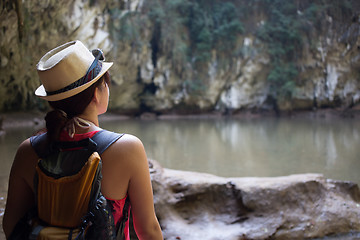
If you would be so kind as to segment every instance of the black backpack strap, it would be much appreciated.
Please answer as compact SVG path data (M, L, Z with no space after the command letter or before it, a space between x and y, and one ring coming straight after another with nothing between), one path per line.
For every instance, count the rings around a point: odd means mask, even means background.
M98 152L100 156L104 151L121 137L125 134L120 134L112 132L106 130L102 130L98 132L91 138L91 142L92 141L96 143L96 152ZM99 195L101 191L100 189L102 176L101 172L102 166L102 161L100 160L95 177L94 178L91 191L91 199L89 203L90 208L96 204Z
M102 130L98 132L91 138L97 145L97 151L100 155L111 145L124 135L125 134L121 134L105 130ZM31 137L30 140L32 146L39 157L42 158L48 155L53 149L50 145L47 139L47 133L43 133L43 134Z
M124 232L126 224L129 218L129 214L130 202L129 196L127 196L125 202L122 213L122 216L120 220L117 232L117 236L116 240L125 240L125 236Z
M35 226L32 230L32 231L29 236L29 240L36 240L38 236L40 233L40 232L45 226L42 225L39 225Z
M125 134L121 134L105 130L102 130L98 132L91 138L97 145L97 151L99 154L100 155L111 145L124 135Z
M47 138L47 133L43 133L43 134L30 137L30 142L37 155L41 158L45 157L46 156L51 152L52 148L51 148Z

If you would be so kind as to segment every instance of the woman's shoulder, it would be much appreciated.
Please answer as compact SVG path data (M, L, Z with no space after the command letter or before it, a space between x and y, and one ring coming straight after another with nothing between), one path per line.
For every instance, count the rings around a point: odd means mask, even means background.
M125 171L127 175L131 176L135 174L141 166L148 166L147 159L144 147L142 141L137 137L133 135L129 134L125 134L111 145L101 156L103 160L103 165L107 170L110 165L112 169L118 173L126 174L122 171Z
M39 157L38 156L31 145L30 138L28 138L21 143L18 148L13 162L11 171L13 175L17 175L19 177L25 178L30 186L33 180L33 176L35 169L35 167Z
M143 145L141 140L137 136L130 134L127 133L123 134L121 138L120 137L116 143L121 145L138 146L140 145L141 146Z
M101 141L102 140L108 141L112 142L111 145L114 145L114 142L116 146L123 145L142 145L142 144L141 140L137 137L131 134L125 133L119 133L110 131L103 129L99 130L101 131L97 131L97 134L95 134L93 138L94 138L98 135L97 139Z
M24 140L19 146L17 150L17 154L25 155L28 156L27 154L31 153L31 155L34 155L35 154L34 147L33 149L31 138L28 138Z
M136 158L143 157L144 153L145 155L145 150L142 142L138 137L131 134L124 134L113 143L104 153L104 154L113 156L119 158L123 159Z
M135 154L137 151L141 151L144 150L144 147L142 142L138 137L131 134L123 134L119 139L112 144L111 149L114 149L112 150L124 153L131 153Z

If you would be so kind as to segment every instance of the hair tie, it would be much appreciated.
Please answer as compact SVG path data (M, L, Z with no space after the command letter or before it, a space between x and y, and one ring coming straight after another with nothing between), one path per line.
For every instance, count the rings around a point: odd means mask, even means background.
M63 118L68 119L67 113L60 109L58 109L54 110L60 112Z
M66 124L64 128L64 129L68 134L70 138L73 138L75 134L76 130L76 127L78 127L85 130L90 128L93 124L92 122L86 120L79 117L74 117L70 119L69 119Z

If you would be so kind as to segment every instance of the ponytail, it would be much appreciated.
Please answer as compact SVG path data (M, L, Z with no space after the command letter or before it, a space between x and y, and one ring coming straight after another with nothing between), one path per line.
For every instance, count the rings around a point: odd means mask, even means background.
M56 109L47 113L45 117L47 132L48 139L50 142L57 141L59 138L61 130L63 129L66 124L68 120L67 115L64 111L57 109Z

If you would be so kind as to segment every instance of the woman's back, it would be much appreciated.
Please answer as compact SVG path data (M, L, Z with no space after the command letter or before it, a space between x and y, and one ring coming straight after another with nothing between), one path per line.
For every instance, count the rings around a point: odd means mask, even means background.
M37 96L48 101L53 109L45 116L48 139L49 142L58 141L63 131L71 138L94 131L100 130L98 116L106 112L108 106L110 77L108 70L113 63L104 62L105 58L100 50L89 51L79 40L67 43L48 52L39 62L37 66L40 79L43 84L34 92ZM121 202L127 195L130 200L135 231L140 239L162 239L161 229L155 214L152 189L147 159L142 142L135 136L125 134L104 151L101 155L102 163L102 171L101 192L106 198ZM35 168L39 159L28 138L19 147L14 160L10 175L7 202L3 222L4 233L9 237L19 219L28 211L35 206L34 185Z

